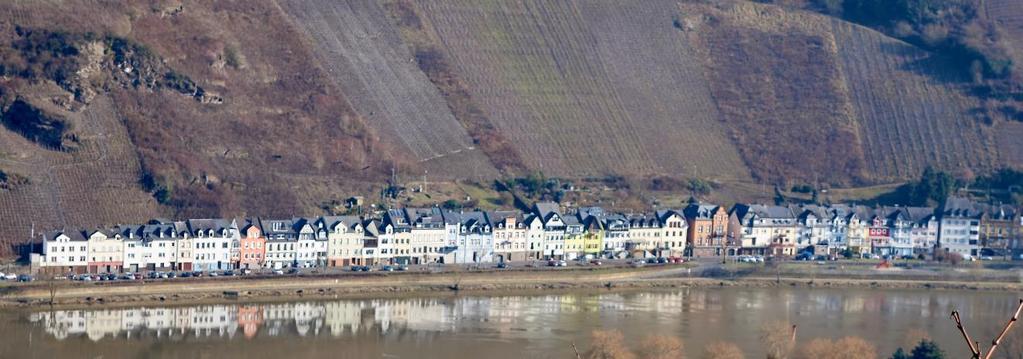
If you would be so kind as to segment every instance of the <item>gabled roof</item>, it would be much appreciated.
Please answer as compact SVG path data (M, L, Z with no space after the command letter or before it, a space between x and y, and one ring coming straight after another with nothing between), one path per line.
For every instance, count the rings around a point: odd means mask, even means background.
M319 218L316 223L316 227L329 231L335 231L338 226L344 226L348 230L353 230L355 226L361 224L363 219L358 216L348 215L346 216L324 216Z
M232 229L236 228L236 225L232 219L190 219L184 222L186 222L190 235L197 236L198 232L201 231L205 232L211 230L218 234L227 229Z
M506 221L510 218L514 218L516 223L516 227L521 228L525 226L525 221L521 212L517 211L491 211L485 212L490 222L495 228L499 226L509 227Z
M1008 220L1018 220L1019 216L1016 208L1010 205L1000 204L989 204L985 205L977 205L978 209L983 212L984 217L990 220L999 220L1003 221Z
M589 232L598 231L603 231L605 228L604 223L596 216L589 215L583 218L584 229Z
M44 241L51 241L62 235L66 236L72 241L87 241L87 236L85 235L85 231L74 231L56 230L44 234Z
M428 208L405 208L404 213L409 223L413 228L436 229L443 229L445 223L442 211L438 208L434 207Z
M657 228L661 227L661 222L659 217L654 214L634 214L629 216L628 215L628 220L630 228Z
M942 207L941 211L942 217L967 218L981 218L982 212L977 208L977 204L968 198L960 197L948 197Z
M534 204L534 212L542 218L545 222L550 219L553 214L558 214L560 217L560 207L557 203L551 202L538 202Z
M711 219L722 207L717 205L698 203L692 203L688 205L681 211L687 219Z

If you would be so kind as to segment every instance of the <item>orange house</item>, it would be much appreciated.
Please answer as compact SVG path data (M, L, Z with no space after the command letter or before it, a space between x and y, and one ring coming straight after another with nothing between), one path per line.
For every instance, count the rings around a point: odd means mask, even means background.
M691 200L688 206L682 211L688 225L687 244L686 250L690 256L719 256L733 253L721 252L730 249L734 250L734 245L728 242L728 229L729 215L723 206L704 204Z
M257 269L262 268L265 262L265 251L266 239L263 234L259 218L255 219L246 219L240 229L241 231L239 258L239 268L244 269Z

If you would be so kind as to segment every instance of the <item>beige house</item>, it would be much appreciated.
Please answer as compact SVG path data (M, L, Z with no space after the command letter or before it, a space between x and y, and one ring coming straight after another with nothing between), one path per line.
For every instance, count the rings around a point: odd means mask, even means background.
M123 264L123 243L118 235L109 235L107 231L97 230L91 233L87 239L88 245L88 273L116 273L120 272Z
M520 211L496 211L485 213L493 225L494 247L496 262L515 261L523 261L527 259L528 247L528 237L527 228Z
M327 240L327 266L336 267L355 265L357 263L356 258L361 257L361 251L364 246L364 230L362 226L362 218L355 216L326 216L320 218L317 222L317 230L326 236Z

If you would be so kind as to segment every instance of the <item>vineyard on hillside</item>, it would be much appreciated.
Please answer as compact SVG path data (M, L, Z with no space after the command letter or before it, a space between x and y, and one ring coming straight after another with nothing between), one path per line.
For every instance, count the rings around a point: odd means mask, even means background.
M856 111L870 171L880 180L890 180L915 176L929 165L952 168L971 167L975 169L990 169L997 165L998 148L993 145L991 136L981 121L969 113L979 105L976 100L956 91L949 74L940 64L930 60L928 54L909 45L856 25L834 21L834 32L845 79L850 89L851 99Z
M699 69L685 43L672 33L670 16L655 22L648 18L651 12L671 9L669 2L663 2L668 7L613 11L608 2L586 3L535 1L516 1L481 4L467 1L418 1L423 17L436 31L441 43L475 98L499 128L507 133L532 168L563 176L598 176L610 173L690 173L697 164L703 165L705 175L736 177L746 174L734 149L714 118L714 110ZM632 40L643 35L658 46L643 46Z
M13 170L28 177L31 183L8 192L0 192L0 243L23 243L28 241L33 224L37 232L65 227L73 228L144 221L160 214L157 203L138 185L139 163L123 124L108 97L97 98L86 111L69 114L69 120L75 124L84 145L74 153L54 151L29 144L25 139L7 130L0 130L0 167ZM0 251L10 250L8 246L0 246ZM0 252L0 256L8 254Z
M1023 64L1023 2L1016 0L985 0L984 2L986 15L994 19L1003 32L1002 36L1012 45L1011 54L1016 64L1017 72L1021 71L1020 68Z
M347 94L352 105L382 137L397 141L418 160L427 163L427 168L434 168L437 175L452 178L482 173L491 178L495 172L484 155L473 146L472 140L452 114L445 101L415 63L413 55L401 41L393 25L381 6L374 1L366 0L344 2L328 1L283 0L278 3L310 39L319 63L341 91ZM478 171L469 172L474 166Z

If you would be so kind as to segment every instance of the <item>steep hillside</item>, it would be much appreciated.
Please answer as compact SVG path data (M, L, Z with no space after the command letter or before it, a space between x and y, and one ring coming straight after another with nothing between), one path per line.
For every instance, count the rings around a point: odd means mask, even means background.
M381 6L373 0L335 1L279 0L279 5L308 36L316 55L316 59L340 90L349 95L352 106L382 138L393 140L434 172L436 177L451 179L470 176L495 177L497 173L485 155L478 150L435 87L415 64L413 55L400 39L395 28Z
M987 122L976 114L985 105L967 93L958 72L927 51L864 27L808 11L746 1L608 0L261 0L13 1L0 3L0 174L0 242L23 242L32 227L88 226L138 220L148 217L317 214L323 204L353 194L376 195L394 170L400 182L428 174L430 181L487 180L542 172L547 176L582 178L698 178L732 186L718 191L740 197L775 184L819 183L842 186L888 183L914 177L926 166L980 173L1004 165L1023 165L1023 123ZM985 3L1010 35L1023 31L1015 1L991 0Z
M604 4L537 1L480 2L464 1L429 1L416 3L421 18L427 23L473 95L500 130L508 134L531 168L561 176L598 176L610 173L683 173L699 166L708 175L732 178L748 174L718 121L699 63L685 43L669 32L659 34L651 13L662 9L646 5L617 10ZM644 37L649 42L636 43L637 37Z
M383 179L391 168L418 161L402 151L392 151L360 118L341 91L328 78L307 43L275 5L265 2L234 1L56 2L17 1L0 3L0 44L8 46L23 37L15 28L66 32L66 58L58 73L16 73L3 77L3 95L8 104L16 98L25 99L51 116L68 120L82 147L68 151L33 142L9 126L0 130L0 169L26 176L30 184L0 192L0 240L7 243L25 242L33 223L40 228L104 225L159 216L280 215L319 213L320 203L341 198L368 183ZM153 56L153 65L171 68L183 89L201 87L207 97L200 101L166 86L150 87L121 78L140 72L113 59L92 61L89 43L74 42L90 33L140 44ZM62 73L89 74L86 80L61 84ZM21 61L16 51L4 53L4 60ZM110 58L109 47L96 53L99 59Z

